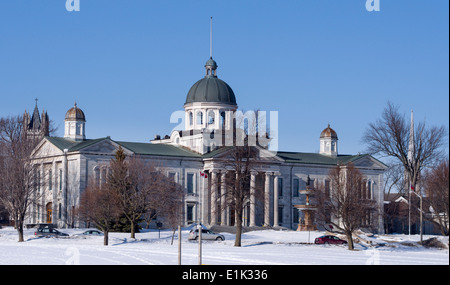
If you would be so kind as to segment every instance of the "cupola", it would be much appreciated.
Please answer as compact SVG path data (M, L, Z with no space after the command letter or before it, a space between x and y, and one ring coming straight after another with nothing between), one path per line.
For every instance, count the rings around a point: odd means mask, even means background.
M70 108L66 113L65 118L65 131L64 138L71 139L77 141L81 141L86 139L85 134L85 123L86 121L84 113L81 109L77 107L77 103L75 101L74 107Z
M337 144L338 138L337 133L330 127L330 123L321 133L320 136L320 154L335 157L338 155L338 148Z

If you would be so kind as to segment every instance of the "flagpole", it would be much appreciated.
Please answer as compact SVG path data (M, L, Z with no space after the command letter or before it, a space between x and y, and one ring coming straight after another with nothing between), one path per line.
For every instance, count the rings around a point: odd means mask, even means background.
M212 23L213 25L212 21L213 17L211 15L210 22L210 58L212 58Z
M414 127L413 110L411 110L411 119L410 126L409 141L407 158L410 169L408 172L409 187L408 192L409 196L408 201L409 199L408 208L408 223L409 227L408 231L409 235L409 239L411 239L411 192L413 188L412 181L411 173L411 169L413 169L414 154L415 150L414 143Z
M410 241L411 239L411 178L409 182L408 201L408 235Z

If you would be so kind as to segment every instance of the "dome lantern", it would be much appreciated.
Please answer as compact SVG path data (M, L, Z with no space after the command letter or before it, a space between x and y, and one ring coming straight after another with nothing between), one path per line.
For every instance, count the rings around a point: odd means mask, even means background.
M216 62L210 56L210 59L206 62L205 66L206 72L206 76L212 76L217 77L216 71L217 67L218 67Z

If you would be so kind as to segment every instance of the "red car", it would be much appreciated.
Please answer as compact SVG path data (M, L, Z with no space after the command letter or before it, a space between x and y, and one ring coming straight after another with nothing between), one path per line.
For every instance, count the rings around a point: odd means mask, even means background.
M326 236L321 236L315 239L315 244L347 244L347 241L341 239L335 236L329 235L324 235Z

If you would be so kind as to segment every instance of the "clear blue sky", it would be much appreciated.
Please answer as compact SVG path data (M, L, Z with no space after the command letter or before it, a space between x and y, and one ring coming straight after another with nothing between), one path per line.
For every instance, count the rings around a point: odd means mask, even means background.
M59 129L56 135L63 136L65 112L76 102L87 116L86 131L88 139L109 136L114 140L147 142L157 134L168 135L174 126L169 120L173 111L182 110L187 93L192 85L204 76L204 65L209 56L209 17L214 17L213 56L219 66L217 75L233 88L240 110L256 109L279 112L279 150L313 152L319 151L319 135L329 122L339 135L339 153L352 154L365 151L360 139L368 124L379 118L388 100L399 105L406 116L413 108L416 121L426 120L427 124L449 126L449 0L380 0L381 12L367 12L364 0L304 0L280 1L248 0L244 1L194 0L81 0L81 12L67 12L64 0L0 0L0 116L21 114L25 109L32 110L37 96L39 109L45 108Z

